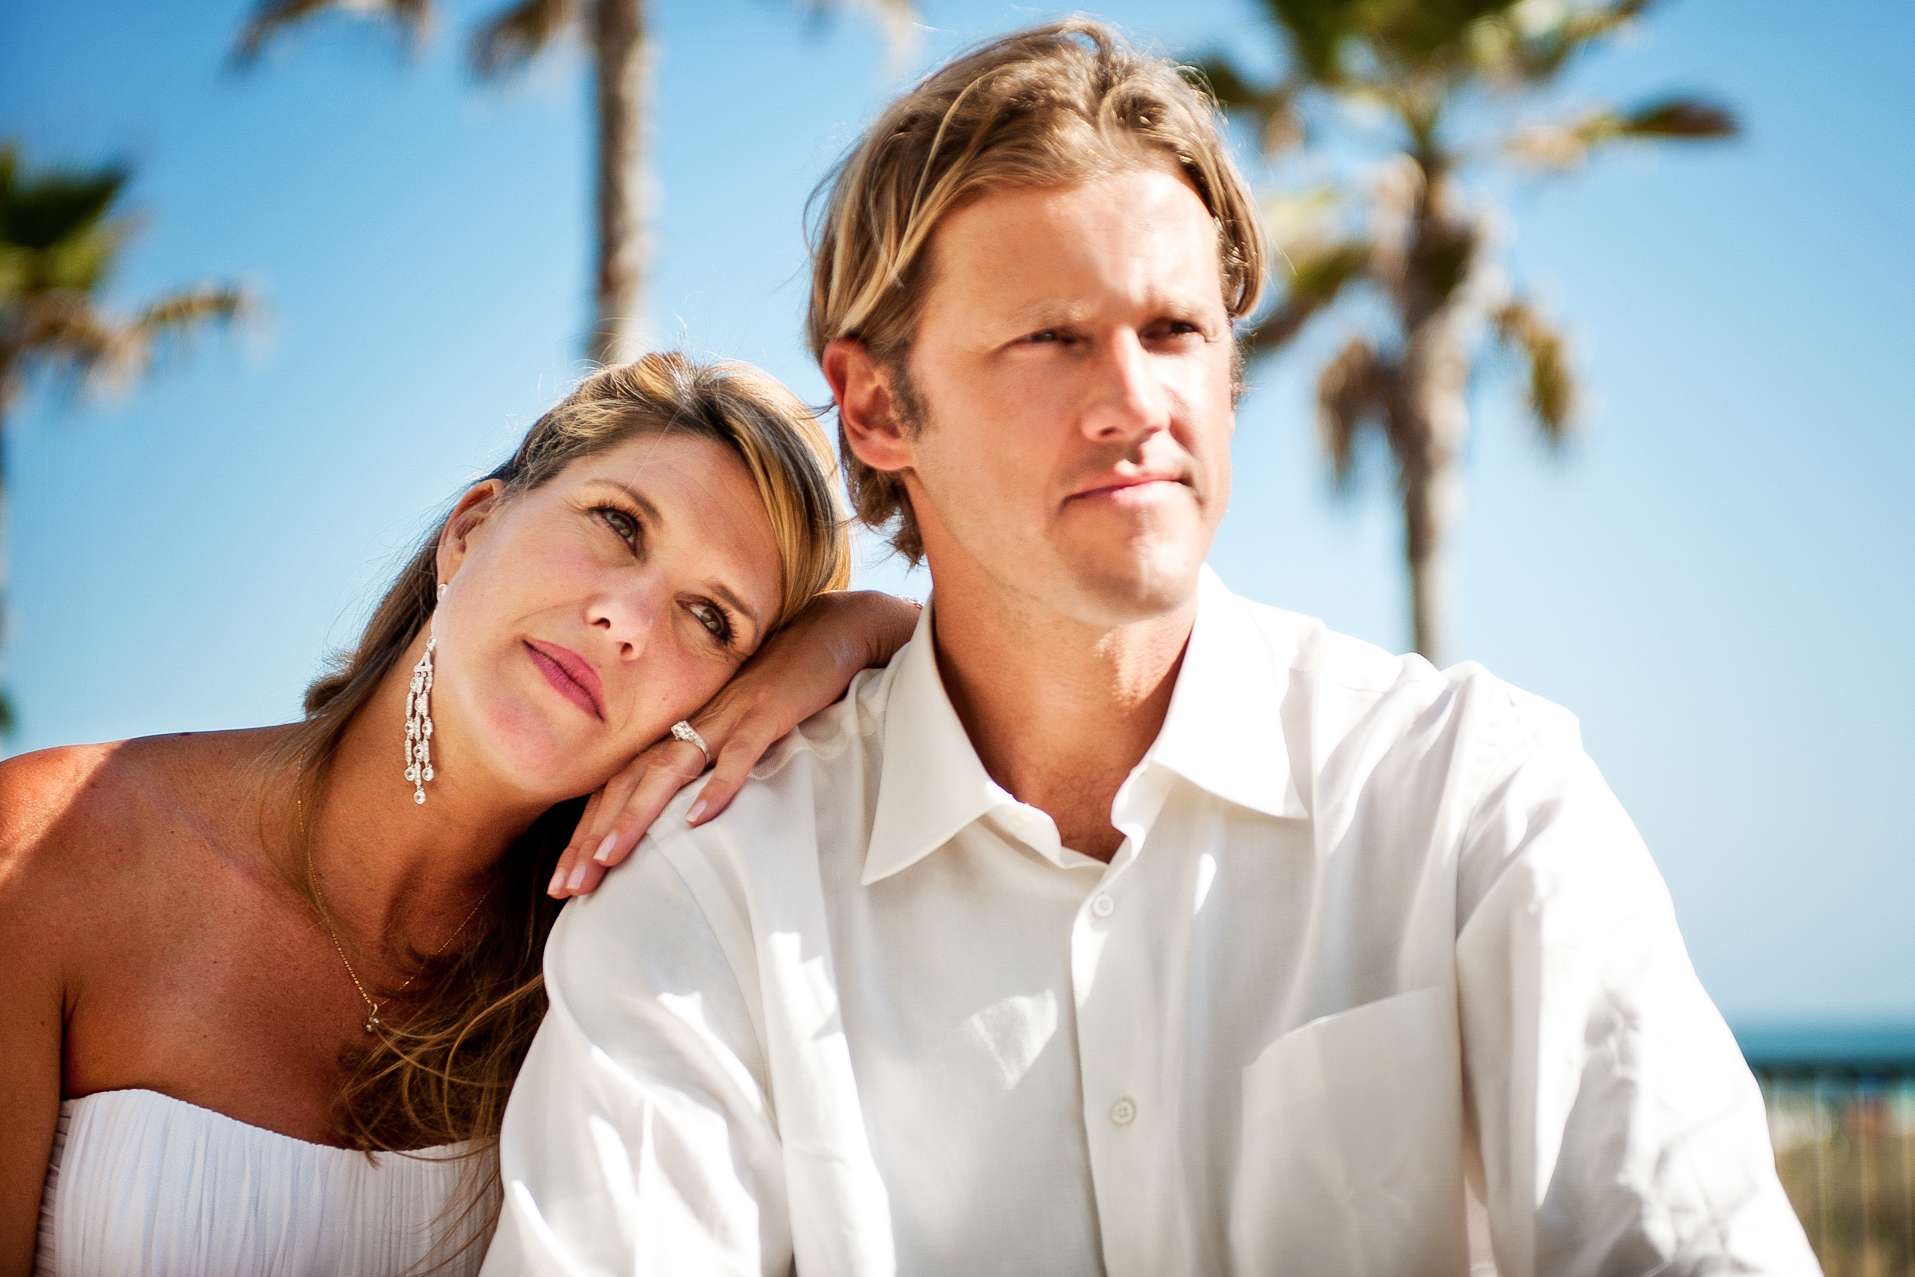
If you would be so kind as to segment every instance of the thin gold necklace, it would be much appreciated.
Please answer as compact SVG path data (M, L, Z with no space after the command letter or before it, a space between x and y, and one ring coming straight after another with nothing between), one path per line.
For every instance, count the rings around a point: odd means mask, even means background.
M357 975L333 925L318 884L309 843L305 851L308 881L322 924L350 979L368 1009L368 1015L361 1027L369 1035L376 1034L383 1024L379 1015L380 1003L373 999ZM488 886L486 890L450 936L427 959L437 959L463 934L466 927L490 896L492 887ZM410 987L420 972L414 971L389 997L397 997Z

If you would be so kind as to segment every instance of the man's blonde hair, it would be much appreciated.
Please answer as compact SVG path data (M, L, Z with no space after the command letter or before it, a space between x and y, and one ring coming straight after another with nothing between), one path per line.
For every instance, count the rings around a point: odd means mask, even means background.
M954 209L992 188L1066 185L1170 160L1193 187L1218 225L1224 299L1233 322L1251 312L1261 292L1266 253L1251 194L1225 148L1216 101L1176 63L1139 52L1112 28L1088 18L1073 18L1011 34L975 47L935 71L889 107L817 189L825 202L811 229L812 281L806 328L814 358L835 338L856 338L900 381L907 417L914 415L904 359L934 273L926 249L937 223ZM922 556L922 542L903 485L895 475L866 466L853 455L840 425L840 443L849 494L858 518L875 529L897 520L891 544L913 564Z

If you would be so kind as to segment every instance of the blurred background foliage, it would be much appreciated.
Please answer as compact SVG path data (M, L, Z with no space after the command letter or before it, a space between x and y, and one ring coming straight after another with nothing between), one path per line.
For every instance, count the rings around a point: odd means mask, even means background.
M653 251L650 208L656 183L647 148L655 74L652 0L516 0L481 18L470 35L467 52L471 71L486 82L524 71L535 58L568 41L586 50L592 86L593 185L595 210L593 312L585 345L586 358L594 364L628 361L644 351L644 281ZM242 69L254 67L271 43L327 14L386 24L415 51L425 44L438 15L430 0L262 0L239 32L231 58ZM846 7L864 9L880 23L895 61L913 48L916 15L911 0L805 0L819 14Z
M0 742L13 733L15 714L4 676L10 604L7 591L8 427L18 402L30 384L106 393L125 392L149 370L157 352L205 327L229 321L249 308L248 292L232 283L197 283L148 299L130 309L114 309L103 300L139 220L122 205L129 172L119 165L90 169L28 169L17 140L0 142Z
M1622 34L1653 6L1646 0L1575 4L1560 0L1261 0L1286 56L1277 77L1257 77L1227 51L1212 52L1198 66L1225 108L1248 119L1266 160L1276 162L1333 128L1358 136L1364 171L1338 183L1271 191L1265 207L1281 299L1248 334L1253 356L1274 356L1347 293L1366 287L1384 301L1390 322L1381 331L1352 334L1317 375L1316 418L1335 482L1350 485L1363 432L1374 429L1388 447L1402 508L1413 648L1442 665L1449 596L1446 541L1459 509L1473 375L1487 341L1499 344L1523 362L1528 410L1544 440L1555 445L1576 425L1580 394L1566 336L1531 298L1511 289L1494 256L1497 222L1493 205L1464 185L1471 168L1501 161L1563 171L1576 169L1602 148L1626 141L1691 141L1730 138L1739 128L1730 110L1708 100L1666 93L1627 106L1595 105L1554 123L1514 125L1509 120L1571 69L1583 53Z

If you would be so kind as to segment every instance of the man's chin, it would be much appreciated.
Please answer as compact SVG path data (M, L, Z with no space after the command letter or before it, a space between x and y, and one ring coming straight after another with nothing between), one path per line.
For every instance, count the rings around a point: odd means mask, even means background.
M1101 561L1075 564L1071 574L1076 606L1072 609L1084 620L1114 626L1157 620L1187 608L1196 596L1203 559L1194 549L1171 553L1161 549L1154 553L1125 555Z

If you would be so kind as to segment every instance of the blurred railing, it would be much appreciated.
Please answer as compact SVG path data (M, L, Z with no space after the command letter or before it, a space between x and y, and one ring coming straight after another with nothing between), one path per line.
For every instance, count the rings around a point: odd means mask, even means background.
M1901 1029L1824 1033L1751 1033L1743 1036L1743 1050L1764 1092L1780 1177L1828 1277L1915 1277L1915 1035Z

